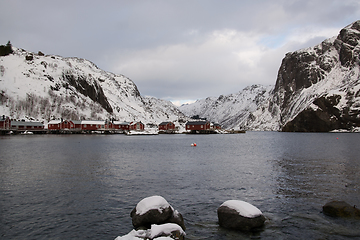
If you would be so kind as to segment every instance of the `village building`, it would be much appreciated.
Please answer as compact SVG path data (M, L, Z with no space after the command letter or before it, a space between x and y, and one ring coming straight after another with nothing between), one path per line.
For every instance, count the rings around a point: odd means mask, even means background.
M93 131L104 130L105 128L105 121L99 120L84 120L82 121L81 122L81 129L85 131Z
M37 122L19 121L11 121L11 129L16 130L22 131L23 130L40 131L44 130L44 126L41 122Z
M52 120L48 122L48 130L60 130L61 128L61 120Z
M130 131L130 123L128 122L113 121L113 127L115 130Z
M211 128L215 130L218 129L218 130L222 129L221 125L217 123L213 123L211 127Z
M69 120L50 120L52 121L48 122L48 130L52 131L54 130L59 131L57 130L72 131L80 131L81 129L81 121Z
M162 131L175 130L175 124L172 122L164 122L160 123L158 127L159 131Z
M186 124L186 130L194 131L209 130L210 130L210 122L206 121L188 121Z
M0 118L0 129L5 130L10 129L11 125L11 121L10 118L4 115Z
M145 125L141 122L131 122L130 125L130 130L143 131L145 129Z

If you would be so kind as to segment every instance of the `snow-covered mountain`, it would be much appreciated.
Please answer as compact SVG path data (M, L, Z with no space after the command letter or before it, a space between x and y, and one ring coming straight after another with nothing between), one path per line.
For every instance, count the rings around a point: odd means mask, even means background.
M185 117L171 102L151 97L142 97L134 82L127 77L103 71L90 61L78 58L67 58L51 55L45 55L40 52L36 54L20 49L12 47L13 53L0 57L0 114L9 116L16 119L27 117L43 121L59 118L78 120L83 119L114 119L122 121L141 121L147 124L158 124L163 121L176 121Z
M252 85L235 94L221 95L218 97L209 97L205 99L198 100L194 103L180 106L180 110L187 116L193 116L200 115L198 116L214 122L219 123L225 128L232 129L246 129L269 130L279 129L279 121L278 114L273 115L267 111L268 106L271 102L273 96L272 93L275 86Z
M227 128L240 128L250 130L317 131L329 131L343 129L350 131L359 130L360 124L360 21L356 21L342 29L337 37L330 38L315 46L286 54L279 69L275 87L255 85L247 88L237 93L224 96L207 98L188 105L181 106L180 110L189 116L198 115L212 121L218 122Z

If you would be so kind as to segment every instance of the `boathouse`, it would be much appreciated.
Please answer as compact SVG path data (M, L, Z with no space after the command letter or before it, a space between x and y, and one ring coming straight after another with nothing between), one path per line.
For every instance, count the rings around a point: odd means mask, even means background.
M131 122L130 125L130 130L133 130L140 131L144 130L145 126L141 121L139 122Z
M44 130L44 125L40 122L36 122L18 121L11 121L11 129L16 130L22 131L23 130L40 131Z
M61 120L52 120L48 122L48 130L60 130L61 128Z
M210 122L206 121L188 121L186 124L186 130L194 131L209 130L210 130Z
M81 129L81 121L69 120L51 120L48 124L48 130L52 131L55 130L75 131L80 131Z
M99 120L84 120L82 121L81 122L81 129L85 131L91 131L104 130L105 128L105 121Z
M115 129L119 129L125 131L129 131L130 129L130 123L128 122L124 122L114 121L114 127Z
M172 122L164 122L160 123L158 128L159 128L160 131L175 130L175 124Z
M10 129L11 125L11 121L10 118L4 115L0 118L0 129L5 130Z
M212 129L215 129L213 130L217 129L221 129L221 125L217 123L213 123L215 124L212 124Z

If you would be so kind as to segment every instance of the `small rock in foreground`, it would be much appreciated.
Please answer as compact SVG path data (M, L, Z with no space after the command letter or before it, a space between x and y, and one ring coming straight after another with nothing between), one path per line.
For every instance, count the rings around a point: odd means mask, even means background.
M265 220L265 218L260 210L254 206L249 203L239 200L230 200L225 202L218 208L217 213L218 213L219 225L225 228L234 229L242 231L249 231L255 228L263 227Z
M177 224L182 227L183 230L185 230L185 226L184 221L182 215L169 204L163 197L159 196L153 196L142 199L132 211L130 215L131 216L133 225L135 229L142 227L150 228L151 224L158 224L173 223Z
M333 201L326 203L323 207L323 213L327 215L332 217L351 218L360 218L360 211L356 206L352 206L349 204L343 201Z

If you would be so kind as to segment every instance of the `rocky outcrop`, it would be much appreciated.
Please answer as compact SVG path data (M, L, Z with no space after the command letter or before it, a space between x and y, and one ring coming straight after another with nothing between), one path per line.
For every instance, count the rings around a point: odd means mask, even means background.
M189 116L197 115L208 118L207 120L220 123L226 128L239 128L247 130L263 130L309 132L326 132L334 130L360 131L360 21L356 21L342 29L338 36L325 40L318 45L286 54L278 71L275 87L269 88L255 85L245 88L239 93L199 100L193 104L185 105L179 108Z
M360 106L360 81L359 77L360 61L359 57L360 49L360 21L357 21L341 30L339 34L336 38L328 39L314 47L286 54L279 70L274 92L274 102L281 108L281 123L283 131L311 131L318 132L329 131L337 129L343 129L350 130L355 127L360 127L360 120L359 116Z
M67 58L54 55L46 55L40 52L36 54L16 47L11 48L9 44L0 48L12 49L12 53L0 57L0 77L1 82L0 91L7 101L0 101L0 106L4 108L3 113L15 119L27 116L45 122L55 119L70 119L74 120L87 119L115 119L121 121L140 121L151 124L157 124L163 121L176 121L184 118L183 114L170 102L153 97L141 96L136 84L130 79L124 76L104 71L100 69L93 63L87 60L73 57ZM37 101L30 102L32 107L27 107L29 102L28 95Z
M99 103L108 113L112 113L114 111L113 110L106 97L100 85L95 80L85 76L79 76L75 74L74 74L70 71L66 71L68 72L63 73L63 77L71 86L75 87L76 90L85 96L89 97L91 99L95 102Z
M149 228L153 224L157 224L174 223L180 225L184 231L186 229L182 215L169 204L163 197L159 196L154 196L145 198L139 202L135 208L132 211L130 215L131 216L133 225L135 229L140 227L144 227Z
M291 132L328 132L337 129L344 129L351 130L355 128L360 127L360 111L356 109L352 111L349 107L341 108L340 109L336 107L342 97L339 95L333 95L331 96L323 96L314 100L313 103L317 107L314 109L310 107L304 110L296 116L293 120L289 122L283 127L282 131Z
M248 231L264 226L265 218L260 210L254 206L246 202L238 200L230 200L225 202L219 207L217 211L219 223L219 225L225 228L233 229L243 231Z
M163 197L159 196L151 196L141 200L132 211L130 215L131 216L133 225L135 229L128 234L124 236L120 236L116 238L116 240L141 239L166 239L162 237L164 237L172 239L181 240L185 239L185 226L184 221L182 215L169 204Z
M360 218L360 211L356 206L352 206L349 204L343 201L333 201L326 203L323 207L323 213L327 215L332 217L351 218Z

